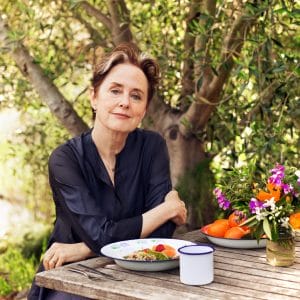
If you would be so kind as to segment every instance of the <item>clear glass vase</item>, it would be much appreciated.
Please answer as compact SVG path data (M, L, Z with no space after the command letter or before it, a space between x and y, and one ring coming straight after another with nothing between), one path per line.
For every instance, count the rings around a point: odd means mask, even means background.
M290 266L294 263L295 257L295 239L294 235L290 232L286 231L280 231L279 234L279 239L276 241L267 240L266 247L266 258L268 263L273 266Z

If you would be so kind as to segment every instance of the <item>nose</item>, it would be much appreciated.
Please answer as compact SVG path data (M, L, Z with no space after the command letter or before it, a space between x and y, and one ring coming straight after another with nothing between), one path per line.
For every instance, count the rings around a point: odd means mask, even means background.
M124 94L121 98L119 103L119 107L124 108L129 108L130 102L130 96L128 94Z

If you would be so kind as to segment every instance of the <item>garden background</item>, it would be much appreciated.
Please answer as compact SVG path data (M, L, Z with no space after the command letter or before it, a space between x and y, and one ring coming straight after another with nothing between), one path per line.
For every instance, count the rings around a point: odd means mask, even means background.
M215 183L225 177L228 168L252 165L258 172L277 162L300 167L299 158L300 141L299 60L300 48L299 21L300 5L291 0L230 0L226 1L206 0L92 0L88 1L68 0L2 0L0 4L0 232L0 297L13 298L22 296L19 292L29 288L37 264L45 248L45 242L54 221L54 208L47 177L47 163L49 155L56 146L92 126L92 113L89 102L89 88L93 65L102 53L120 43L133 41L145 52L157 58L161 67L161 83L154 100L151 104L142 127L158 131L166 138L170 154L172 181L189 208L188 225L181 230L198 228L212 220L217 212L212 193Z

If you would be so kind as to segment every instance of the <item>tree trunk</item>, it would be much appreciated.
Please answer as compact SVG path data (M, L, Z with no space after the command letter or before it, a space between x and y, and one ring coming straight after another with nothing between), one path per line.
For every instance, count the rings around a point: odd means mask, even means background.
M209 168L210 157L205 152L203 144L195 135L184 136L180 130L180 121L183 113L173 109L157 96L153 99L148 108L146 117L143 122L143 127L160 132L165 139L167 143L170 159L171 176L173 185L179 192L180 195L187 205L188 211L187 230L198 228L202 225L209 223L213 220L215 210L214 205L211 200L211 193L213 181L213 176Z
M72 136L75 136L80 134L88 129L87 125L74 109L72 105L67 101L54 84L51 79L46 76L43 69L35 61L28 51L20 41L10 41L9 34L10 29L0 15L0 44L4 45L7 51L9 51L16 64L22 73L31 83L40 96L42 101L48 106L51 111Z

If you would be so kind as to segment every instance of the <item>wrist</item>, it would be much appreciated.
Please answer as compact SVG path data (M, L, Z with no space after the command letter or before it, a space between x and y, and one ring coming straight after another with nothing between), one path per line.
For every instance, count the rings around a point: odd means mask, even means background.
M78 255L80 252L80 260L86 259L92 256L93 254L93 253L90 249L85 243L81 242L82 243L79 243Z

